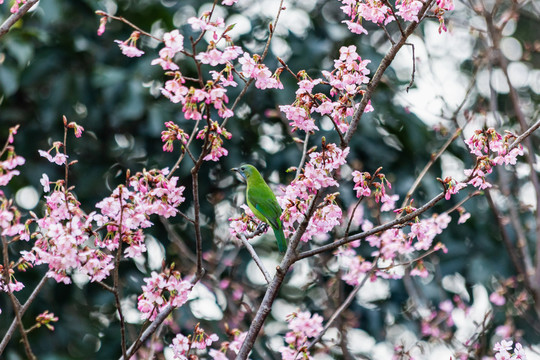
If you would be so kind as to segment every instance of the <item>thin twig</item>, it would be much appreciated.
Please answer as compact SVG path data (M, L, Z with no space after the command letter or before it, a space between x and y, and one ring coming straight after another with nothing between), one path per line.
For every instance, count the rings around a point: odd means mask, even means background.
M239 234L238 238L239 238L247 249L254 261L261 271L267 283L270 284L270 283L272 279L271 275L269 274L261 260L256 253L252 245L251 245L243 234Z
M358 199L358 200L349 218L344 236L346 239L349 235L350 228L356 212L358 208L361 203L366 197L362 194ZM380 166L373 174L368 184L368 187L370 187L378 176L379 172L383 169Z
M198 185L198 173L199 169L197 166L192 169L191 173L192 177L192 185L193 189L192 194L193 194L194 212L194 217L195 239L196 241L197 275L202 275L204 270L202 266L202 236L200 226L200 207Z
M101 10L99 10L95 12L97 15L102 16L116 20L124 23L128 25L134 29L142 34L159 42L163 42L163 40L154 36L150 33L143 30L139 27L128 20L126 18L113 15Z
M459 208L466 202L472 198L476 196L482 195L482 192L477 190L471 193L470 193L463 199L454 206L451 208L443 212L446 214L449 214L455 211Z
M29 307L33 302L45 284L48 278L46 274L40 279L40 282L36 286L31 294L23 305L19 307L19 313L21 317L22 317ZM10 340L16 328L18 323L16 318L15 318L6 332L0 344L0 355L2 354Z
M124 207L122 203L123 195L123 189L122 185L119 189L119 193L120 219L118 228L119 234L118 248L116 253L115 260L115 264L113 272L113 286L112 288L115 301L119 316L120 323L121 339L121 347L123 356L127 358L126 346L125 327L125 323L123 314L121 306L119 290L119 268L122 254L123 234L123 223Z
M430 160L425 166L418 176L413 184L407 193L401 205L401 208L405 207L410 199L412 195L420 183L423 178L427 173L431 167L436 161L446 150L450 145L461 133L462 129L458 128L454 133L452 137L447 140L439 150L438 152L432 155Z
M22 321L22 315L20 310L21 306L19 302L9 287L10 279L9 271L10 269L8 249L8 244L6 238L2 235L2 240L3 250L2 248L4 266L3 269L3 280L7 289L7 292L11 302L15 316L16 325L19 329L27 358L32 359L32 360L37 359L33 353Z
M18 12L14 14L13 14L0 25L0 38L6 34L14 24L24 16L39 0L28 0L27 2L20 7Z
M411 79L406 89L407 94L413 85L414 83L416 66L415 49L414 44L410 43L405 43L405 45L411 46L412 50L412 68Z
M167 232L169 238L179 249L181 254L183 254L183 258L192 263L196 265L196 258L192 251L189 248L174 229L172 224L164 217L160 217L161 222L164 226Z
M304 140L303 147L302 156L299 165L298 165L295 178L298 178L304 165L307 155L309 139L309 132L306 132Z
M489 189L485 189L485 195L489 205L495 216L500 235L509 255L512 262L517 272L517 273L526 275L524 276L528 284L528 276L527 276L522 262L517 255L512 244L512 242L504 224L504 217L497 207L494 203L492 198Z
M187 150L195 137L196 132L200 129L197 128L199 127L200 119L198 119L191 133L187 143L188 144L184 145L184 150L166 178L169 179L174 175L172 174L179 168L180 164L184 158Z
M274 20L273 24L271 24L268 38L265 47L261 56L260 60L261 64L265 59L268 53L271 41L281 14L282 10L284 10L284 5L283 7L284 0L280 0L279 7ZM251 84L254 82L254 78L250 78L240 93L236 98L232 106L231 105L231 110L235 111L234 110L238 105L240 101L246 93ZM230 118L226 118L222 123L221 127L225 127L227 123Z
M515 139L511 145L510 144L509 150L511 150L515 148L535 131L539 128L540 128L540 119L538 119L535 123L520 135Z
M322 330L317 337L315 337L307 346L308 351L316 344L320 341L328 329L332 326L334 322L341 314L344 310L348 308L361 288L365 285L366 281L371 277L376 268L377 264L378 258L373 262L373 265L369 271L364 277L360 283L355 286L355 287L347 297L343 303L337 308L326 323Z
M509 95L513 108L515 116L517 119L522 132L525 133L531 128L527 123L517 91L511 81L508 71L508 61L502 53L500 49L500 45L502 37L502 29L497 27L494 22L493 15L495 14L495 10L500 4L496 3L490 14L485 7L482 10L482 14L485 18L488 31L492 44L492 49L493 55L504 75L509 89ZM537 174L535 161L535 153L537 149L531 138L528 136L523 139L524 144L528 151L526 155L526 159L529 166L529 177L535 191L536 199L536 203L540 205L540 181ZM540 256L537 256L535 267L535 280L532 284L534 288L534 293L536 298L540 298L540 286L538 282L540 278ZM536 211L535 222L536 253L540 255L540 211ZM536 301L535 308L537 314L540 314L540 302ZM516 4L512 4L512 11L516 11Z

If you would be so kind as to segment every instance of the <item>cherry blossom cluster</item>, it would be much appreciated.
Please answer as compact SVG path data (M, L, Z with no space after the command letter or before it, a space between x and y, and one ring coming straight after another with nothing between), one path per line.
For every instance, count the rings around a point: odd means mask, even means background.
M0 271L3 276L0 279L0 291L5 292L16 292L21 290L24 288L24 284L16 279L14 275L14 270L12 269L8 269L9 282L10 283L6 284L4 279L4 275L6 271L3 265L0 265ZM0 308L0 312L1 314L1 310Z
M167 130L162 131L161 135L161 139L164 143L163 147L163 151L173 152L173 142L178 139L182 144L182 145L186 145L189 138L189 135L176 124L171 121L165 123Z
M173 62L173 60L176 54L183 51L184 47L183 43L184 39L183 35L177 30L172 31L164 34L163 37L163 41L165 45L159 52L159 58L155 59L151 62L151 65L160 65L163 70L169 70L174 71L179 69L179 66Z
M49 269L46 275L60 282L71 283L70 275L75 271L87 275L91 281L100 281L106 278L114 267L112 251L117 250L122 243L127 245L123 253L127 257L135 257L146 251L143 229L151 226L150 216L155 214L166 217L174 216L178 212L177 208L185 199L182 195L185 187L177 185L178 177L167 178L168 170L152 170L138 173L128 179L128 186L122 185L118 186L111 195L95 205L99 210L86 215L75 196L70 190L65 188L64 180L54 181L55 187L51 192L51 182L45 173L40 181L47 195L43 197L46 201L45 214L41 219L32 213L32 217L19 231L21 240L35 239L31 250L21 252L25 266L47 264ZM41 155L57 165L65 165L68 156L59 150L65 145L56 141L48 152L40 150ZM64 119L65 128L73 128L76 136L82 131L82 127L69 123ZM36 226L35 231L31 233L30 226L34 222ZM106 234L102 237L98 232L105 228Z
M527 357L522 345L518 342L516 342L514 347L512 340L501 340L500 342L496 343L493 349L495 352L495 360L526 360Z
M286 237L294 232L295 224L300 224L304 219L314 198L316 193L322 189L340 186L332 174L343 165L349 152L349 148L341 149L333 143L326 144L323 140L322 152L310 152L309 160L305 165L302 172L282 191L283 195L276 197L284 211L281 217ZM336 194L329 194L318 206L310 219L306 230L301 239L305 242L309 241L314 235L327 233L333 228L340 223L342 216L341 208L335 204Z
M395 0L395 11L392 7L389 2L377 0L339 0L344 5L340 7L344 13L348 16L348 20L341 21L349 26L348 27L351 32L357 34L368 34L368 32L362 25L362 21L369 21L380 26L386 25L399 17L406 21L413 22L419 22L418 14L425 3L419 0ZM445 11L449 11L454 9L453 0L437 0L436 7L432 10L438 18L441 25L439 31L446 30L443 17Z
M399 259L412 256L415 251L425 251L432 248L435 236L441 233L447 227L451 220L450 216L444 213L434 215L428 219L417 220L410 225L410 230L407 234L402 228L392 228L377 234L368 236L364 239L374 250L371 255L379 258L379 263L373 274L385 278L397 279L403 277L403 272L398 271ZM360 246L360 242L350 242L349 247L336 250L340 265L344 271L342 278L347 284L354 286L360 283L363 279L373 268L374 264L358 254L353 248ZM426 277L428 273L422 262L417 262L410 272L414 276ZM365 218L362 222L362 230L367 231L373 228L373 224ZM442 244L438 243L434 246L434 250L446 250Z
M53 314L55 313L50 313L46 311L36 316L36 327L40 327L43 326L47 327L50 331L54 331L54 327L51 323L57 322L59 319Z
M105 278L113 268L112 261L112 256L104 253L98 249L89 247L92 242L91 222L92 218L85 214L75 196L72 192L65 189L63 180L59 180L52 192L44 197L46 203L44 216L40 218L33 214L31 219L27 221L25 231L20 238L27 241L34 239L31 251L21 251L22 257L26 263L32 266L36 265L47 264L49 269L46 276L54 278L58 282L71 283L70 274L75 271L88 275L92 281L99 281ZM45 173L42 182L46 191L50 191L50 183ZM29 226L33 222L36 226L35 231L31 233ZM54 163L54 158L48 160Z
M468 183L482 190L491 187L491 183L487 182L485 177L491 173L494 166L499 165L515 165L517 161L517 157L523 155L523 148L521 144L512 148L512 141L517 136L507 131L503 137L495 129L490 128L486 130L476 130L473 136L465 141L469 148L470 152L477 157L474 169L465 169L465 175L471 178Z
M299 72L299 88L296 92L296 98L292 105L280 105L280 110L284 112L294 131L298 129L308 132L319 130L311 114L316 112L323 116L329 116L337 129L342 133L346 132L349 126L348 120L354 113L359 104L355 104L354 99L357 95L363 95L362 85L369 83L367 64L371 61L362 59L356 52L356 46L352 45L347 47L341 47L339 60L334 60L334 71L321 71L325 79L312 79L304 72ZM319 84L331 85L330 97L322 93L313 93L313 88ZM368 112L373 111L370 102L364 111Z
M15 169L18 166L24 165L25 161L23 157L16 155L13 145L7 145L3 151L2 155L6 155L5 160L0 161L0 186L6 186L11 180L15 176L19 175L21 173ZM8 143L9 144L13 143L13 137L17 132L19 125L14 127L10 128L9 132Z
M322 332L323 328L322 324L323 320L322 316L315 314L311 315L312 314L308 311L303 312L294 312L288 315L286 319L290 331L285 334L285 341L288 345L280 348L280 352L283 360L293 360L298 358L307 359L312 359L308 350L307 349L308 339L317 337Z
M15 239L20 238L20 233L24 234L25 229L25 225L21 223L21 212L9 197L0 188L0 224L1 236L5 239L11 237ZM2 152L1 156L7 155L5 160L0 161L0 187L4 187L11 181L13 177L19 175L19 171L14 168L24 164L26 160L22 157L17 155L13 146L7 144L12 144L14 140L14 136L17 132L18 126L10 128L8 140ZM14 270L11 264L0 264L0 292L16 292L24 289L24 284L16 279ZM19 270L25 270L25 265L19 264ZM2 246L7 246L7 242ZM0 314L2 312L0 307Z
M244 52L242 57L239 60L242 70L240 73L246 78L250 78L255 80L255 87L262 90L272 88L279 89L283 89L283 85L280 81L279 76L283 69L284 68L278 68L273 74L266 66L260 62L261 58L259 55L255 54L251 57L249 53Z
M208 334L197 324L195 327L193 335L185 336L179 332L172 341L171 347L173 351L173 359L183 360L196 359L194 356L189 354L192 349L203 350L211 346L213 342L220 340L216 334Z
M354 170L352 174L354 185L353 189L356 190L356 194L357 198L370 196L372 193L371 187L375 188L373 192L376 202L381 204L381 211L385 212L395 210L395 202L399 199L399 195L389 195L386 188L391 189L391 184L384 174L378 172L372 176L372 175L367 172L362 172Z
M162 309L163 310L168 304L176 308L181 306L187 302L190 293L193 285L191 281L183 280L179 271L171 269L167 269L162 273L152 272L151 277L144 279L145 285L142 286L143 293L138 296L138 302L137 307L141 314L141 318L153 321ZM179 337L178 341L182 340Z
M156 214L168 218L178 213L177 207L185 200L183 196L184 186L178 186L178 177L167 178L168 169L160 170L154 170L140 172L129 178L129 186L120 185L113 191L112 195L99 202L96 207L100 209L101 214L93 214L93 220L100 226L106 226L107 234L104 238L95 241L97 245L110 251L117 249L121 241L129 246L125 250L125 257L135 257L146 251L143 229L152 226L149 216Z
M207 144L208 142L209 153L202 159L208 161L218 161L220 157L228 155L228 150L222 147L223 143L223 137L230 140L233 135L215 121L210 121L210 126L206 126L201 130L198 133L196 137L198 139L203 139L208 138Z

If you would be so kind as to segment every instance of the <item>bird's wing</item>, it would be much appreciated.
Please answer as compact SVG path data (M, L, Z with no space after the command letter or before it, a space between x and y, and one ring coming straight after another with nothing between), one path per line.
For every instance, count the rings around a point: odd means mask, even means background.
M254 189L250 189L248 196L249 200L253 205L267 220L273 228L280 228L279 217L281 216L282 210L270 188L258 190Z

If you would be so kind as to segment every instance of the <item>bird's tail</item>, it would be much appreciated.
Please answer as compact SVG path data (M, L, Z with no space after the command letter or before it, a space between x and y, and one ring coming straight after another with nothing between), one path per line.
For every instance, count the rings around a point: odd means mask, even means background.
M274 228L274 233L277 241L278 249L280 253L285 253L287 249L287 244L285 236L282 227L278 228Z

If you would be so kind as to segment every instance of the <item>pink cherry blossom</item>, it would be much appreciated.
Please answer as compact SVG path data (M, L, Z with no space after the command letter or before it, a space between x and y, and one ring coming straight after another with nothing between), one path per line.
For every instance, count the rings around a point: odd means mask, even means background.
M175 307L179 307L187 302L188 296L192 289L192 285L190 281L182 280L179 272L175 270L167 270L161 273L152 272L151 277L144 279L145 285L142 286L143 293L138 298L138 308L141 313L142 319L154 320L157 315L163 308L169 304Z
M136 47L136 43L140 36L140 34L138 31L134 31L128 39L124 41L119 40L115 40L115 41L119 46L122 51L123 54L128 57L139 57L143 55L144 51L141 50Z
M163 40L167 48L171 49L172 52L176 53L182 51L184 47L183 45L183 41L184 39L183 35L179 33L179 30L174 30L172 31L164 34L163 36Z

